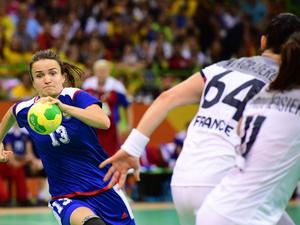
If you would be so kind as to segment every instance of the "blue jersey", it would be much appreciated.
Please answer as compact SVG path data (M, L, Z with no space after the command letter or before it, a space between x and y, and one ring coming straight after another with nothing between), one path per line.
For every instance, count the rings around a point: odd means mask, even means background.
M5 139L4 143L7 144L11 144L13 152L14 152L15 156L20 157L24 157L26 154L26 145L27 141L30 141L30 139L26 130L18 128L14 128L10 130L5 137Z
M20 127L25 127L28 131L43 163L48 179L51 194L53 198L70 197L78 195L91 195L99 193L106 190L107 182L102 181L108 167L101 169L97 166L102 162L109 157L99 144L94 128L87 125L81 121L73 117L67 116L63 116L61 126L54 132L48 135L41 135L33 131L28 124L27 117L28 111L37 98L36 98L16 104L13 109L14 114ZM86 92L76 88L64 88L58 98L62 103L81 108L85 108L93 104L98 104L101 108L101 102Z

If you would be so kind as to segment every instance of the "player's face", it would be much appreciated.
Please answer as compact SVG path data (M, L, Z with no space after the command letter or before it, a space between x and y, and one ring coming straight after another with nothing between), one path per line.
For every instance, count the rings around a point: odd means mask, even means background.
M49 96L56 97L59 95L63 88L63 85L65 80L65 76L61 74L61 69L57 61L56 60L48 59L43 59L38 61L37 61L32 64L32 71L33 85L36 90L41 97Z
M98 78L100 83L104 83L107 78L108 77L110 73L110 69L109 66L105 65L101 65L101 66L96 67L94 71L96 77L97 76Z

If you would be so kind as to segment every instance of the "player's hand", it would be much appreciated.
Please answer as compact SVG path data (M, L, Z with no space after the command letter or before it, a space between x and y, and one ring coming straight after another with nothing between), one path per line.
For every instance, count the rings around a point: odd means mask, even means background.
M109 158L100 164L99 167L102 168L109 164L113 164L112 165L106 174L103 180L108 181L111 177L111 179L108 185L109 188L113 187L114 185L118 183L120 189L123 188L125 183L129 168L134 170L134 176L138 182L140 180L139 175L139 159L135 157L130 155L126 152L124 150L120 149L120 150L116 152L113 156Z
M2 143L0 143L0 163L4 163L8 161L9 160L9 156L13 154L12 153L11 151L6 151L5 152L4 147Z
M64 112L67 106L67 105L62 103L59 99L48 96L47 97L43 97L37 100L39 101L36 102L46 103L46 102L50 104L55 104L59 107L62 112Z

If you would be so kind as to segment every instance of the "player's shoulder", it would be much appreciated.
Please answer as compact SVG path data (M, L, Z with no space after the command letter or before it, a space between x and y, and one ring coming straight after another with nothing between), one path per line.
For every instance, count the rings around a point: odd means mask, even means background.
M16 115L24 109L30 108L34 103L36 99L36 97L35 97L33 98L32 98L28 100L21 101L14 104L13 109L15 115Z
M202 70L202 74L207 76L211 76L222 73L226 71L230 71L237 74L243 74L257 78L264 81L268 83L272 81L278 72L278 66L276 62L272 59L268 57L262 56L251 56L253 57L248 57L234 58L218 62L207 67Z
M71 98L72 99L74 99L74 96L80 92L81 91L82 91L81 89L72 87L66 87L68 88L64 88L61 93L60 95L63 96L67 96Z
M244 57L237 59L228 60L217 63L220 66L228 70L235 71L245 74L250 75L267 82L271 82L277 74L278 72L278 64L272 59L268 57L262 56L254 56L250 57Z
M95 90L97 89L98 81L97 77L96 76L92 76L88 78L83 82L82 87L82 89L87 90L87 89L91 89Z
M125 86L123 85L124 84L115 78L113 77L108 77L106 81L105 86L106 91L115 91L119 93L124 93L125 95L126 91Z

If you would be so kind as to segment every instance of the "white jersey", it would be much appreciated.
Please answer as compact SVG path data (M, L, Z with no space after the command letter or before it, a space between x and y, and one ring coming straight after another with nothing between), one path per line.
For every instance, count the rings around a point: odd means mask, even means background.
M228 172L235 164L235 157L234 146L239 143L239 138L236 133L237 124L242 114L246 104L255 94L262 89L265 84L270 82L278 72L278 67L274 61L269 58L261 56L254 56L256 57L243 58L224 61L207 67L201 71L205 81L205 85L199 107L199 110L191 122L189 126L183 148L175 166L171 184L173 186L215 186Z
M211 208L219 214L234 222L231 224L248 225L276 225L284 211L300 177L300 90L293 90L282 93L278 93L264 91L257 95L247 106L244 112L242 126L241 154L245 157L245 164L240 168L236 167L229 175L225 177L219 185L208 195L206 203Z

